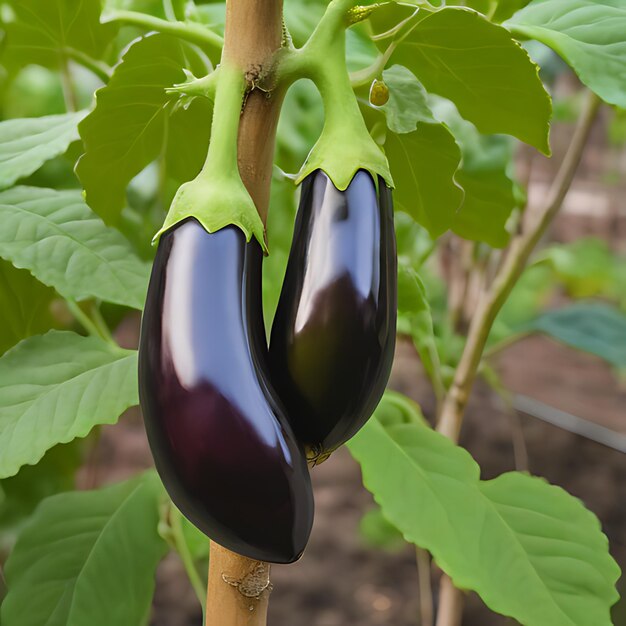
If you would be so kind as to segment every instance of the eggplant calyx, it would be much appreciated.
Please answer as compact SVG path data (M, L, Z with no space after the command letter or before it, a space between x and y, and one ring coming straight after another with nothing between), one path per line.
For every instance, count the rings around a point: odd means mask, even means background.
M248 242L254 237L259 243L266 255L268 251L264 226L253 201L240 179L223 175L217 172L213 174L204 173L193 180L182 185L178 190L162 227L153 238L153 244L157 243L162 234L181 222L189 218L195 218L207 232L213 233L229 225L237 226L242 230Z
M254 235L266 254L268 253L264 225L259 213L240 176L237 157L237 146L240 118L245 94L248 87L243 69L231 63L223 63L213 75L217 81L210 142L206 161L202 170L195 179L184 184L177 191L163 226L154 237L152 243L156 244L163 233L182 221L194 217L210 234L229 225L237 226L242 230L248 243Z

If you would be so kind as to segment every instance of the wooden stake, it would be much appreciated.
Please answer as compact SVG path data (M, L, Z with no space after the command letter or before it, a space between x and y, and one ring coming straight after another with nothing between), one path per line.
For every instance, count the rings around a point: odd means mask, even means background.
M246 71L249 80L255 81L271 61L274 53L282 44L282 0L227 0L226 8L225 42L222 58L234 61ZM265 224L268 209L276 130L282 97L278 95L271 97L258 89L251 92L246 102L241 121L238 146L239 169L244 182Z
M269 565L234 553L213 542L211 546L205 626L266 626L270 586L269 580ZM256 80L282 43L282 0L227 0L223 59L233 61L243 68L251 82ZM238 147L238 159L241 176L264 222L266 221L269 202L276 129L280 112L281 96L269 97L259 90L253 90L247 99L240 123Z
M269 579L270 566L266 563L255 561L234 553L213 542L211 546L205 626L266 626L269 597L271 590Z

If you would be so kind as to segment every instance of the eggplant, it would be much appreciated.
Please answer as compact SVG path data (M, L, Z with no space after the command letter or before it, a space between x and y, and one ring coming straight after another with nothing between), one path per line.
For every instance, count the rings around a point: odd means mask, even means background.
M142 321L139 354L139 377L140 399L148 438L158 472L174 503L190 521L218 544L249 558L277 563L289 563L298 559L304 550L312 527L314 504L306 458L291 429L267 376L267 347L261 304L262 249L254 239L247 244L243 231L232 225L210 234L194 219L187 219L161 237L152 272Z
M287 269L271 333L269 356L272 381L286 407L290 422L299 440L310 448L314 459L321 459L355 434L371 416L385 390L392 364L395 344L397 307L397 263L391 191L380 176L377 188L371 175L362 169L358 171L345 191L339 191L323 171L317 170L304 179Z

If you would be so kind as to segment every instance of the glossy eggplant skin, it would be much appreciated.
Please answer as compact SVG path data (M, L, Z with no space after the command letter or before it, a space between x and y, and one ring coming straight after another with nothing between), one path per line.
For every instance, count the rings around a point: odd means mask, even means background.
M304 180L285 279L272 329L269 354L272 380L286 406L292 426L300 441L311 447L315 455L324 455L346 441L358 431L369 418L379 402L389 377L395 346L397 306L397 263L391 192L380 177L377 191L371 174L359 170L345 191L339 191L323 171L317 170Z
M261 305L262 250L255 240L247 244L242 230L232 225L210 234L193 218L182 223L162 236L154 263L142 322L139 355L140 402L156 467L172 499L185 516L213 540L232 551L257 560L288 564L298 559L306 546L313 520L313 497L306 460L267 377L267 349Z

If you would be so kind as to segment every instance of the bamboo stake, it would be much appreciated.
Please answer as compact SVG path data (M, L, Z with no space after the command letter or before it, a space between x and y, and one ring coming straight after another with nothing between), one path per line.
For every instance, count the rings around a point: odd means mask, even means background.
M213 542L211 546L205 625L210 626L266 626L270 588L269 565L234 553ZM245 70L248 80L253 83L258 78L266 64L270 63L273 54L282 44L282 0L227 0L223 59L235 62ZM239 169L244 182L265 224L269 204L275 137L281 102L280 95L272 98L259 90L253 90L247 98L240 122L238 148Z

